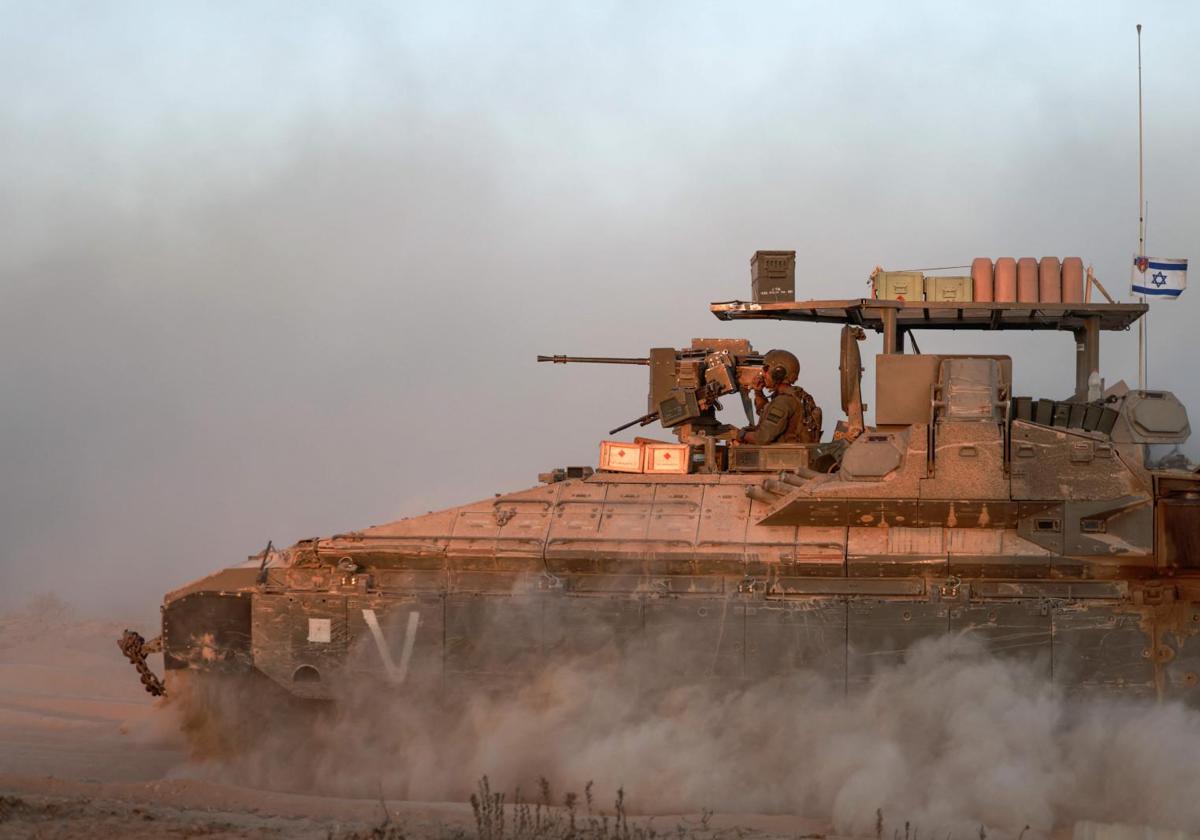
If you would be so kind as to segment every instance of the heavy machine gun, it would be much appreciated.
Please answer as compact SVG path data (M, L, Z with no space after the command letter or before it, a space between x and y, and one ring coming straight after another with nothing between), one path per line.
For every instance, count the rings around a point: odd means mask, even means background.
M652 348L647 357L581 357L561 355L537 356L537 362L641 365L649 368L647 413L611 430L608 434L614 434L636 424L644 426L657 421L677 434L681 439L698 434L716 438L732 431L717 421L715 412L721 408L718 398L735 393L739 395L749 423L755 423L750 393L761 381L763 356L754 352L748 340L740 339L698 339L693 339L689 348Z
M678 433L681 440L687 435L698 433L715 438L723 435L722 427L715 420L715 410L720 410L719 397L735 393L740 396L749 425L755 422L750 394L761 384L763 356L754 352L748 341L743 339L693 339L690 348L679 350L672 348L655 348L645 357L580 357L561 355L538 355L537 362L637 365L650 367L647 413L609 431L610 436L636 424L644 426L656 421ZM864 432L864 405L861 392L862 364L858 345L866 336L860 327L849 325L842 328L840 343L841 407L847 418L835 431L834 439L854 440Z

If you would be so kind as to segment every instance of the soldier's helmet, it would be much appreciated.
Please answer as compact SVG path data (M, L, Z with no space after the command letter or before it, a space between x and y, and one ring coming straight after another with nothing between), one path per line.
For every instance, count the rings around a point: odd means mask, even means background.
M791 384L799 377L800 365L798 358L789 351L778 349L773 349L764 356L764 365L770 370L772 378L778 383L784 383Z

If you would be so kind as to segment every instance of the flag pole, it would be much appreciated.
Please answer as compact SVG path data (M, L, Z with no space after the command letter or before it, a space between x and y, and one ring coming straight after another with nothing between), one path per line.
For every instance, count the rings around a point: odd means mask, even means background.
M1143 363L1146 373L1146 383L1143 388L1150 388L1150 311L1147 311L1144 317L1138 318L1146 331L1146 348ZM1146 255L1146 240L1150 238L1150 202L1141 205L1141 248L1142 256ZM1145 305L1147 295L1141 295L1141 300Z
M1142 84L1141 39L1142 24L1136 24L1137 38L1138 72L1138 124L1139 214L1138 253L1139 260L1145 258L1145 230L1143 156L1143 107ZM1139 331L1138 388L1143 391L1146 386L1146 330L1145 325L1146 315L1139 319ZM1141 303L1146 303L1145 295L1141 295Z

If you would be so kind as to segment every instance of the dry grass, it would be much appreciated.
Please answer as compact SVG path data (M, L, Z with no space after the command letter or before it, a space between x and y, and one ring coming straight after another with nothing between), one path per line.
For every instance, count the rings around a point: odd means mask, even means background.
M438 840L719 840L725 837L737 838L747 833L740 830L712 831L709 826L711 812L705 811L697 822L681 820L669 831L660 831L653 823L653 818L629 818L623 789L619 789L611 813L596 808L591 781L586 785L582 800L575 792L568 792L557 802L548 779L540 778L536 801L527 801L519 788L510 799L505 793L492 791L488 777L484 776L478 783L477 790L470 798L475 821L475 837L460 829L445 829ZM331 840L410 840L404 824L394 821L384 806L385 819L373 828L330 835Z
M713 812L706 809L696 821L682 819L669 829L661 829L654 824L654 818L630 817L627 811L624 790L619 788L611 811L596 808L591 781L585 785L583 798L570 791L557 800L548 779L539 779L537 798L527 801L518 787L512 797L492 789L486 775L479 780L476 791L470 798L475 824L475 837L461 829L444 829L436 840L740 840L756 832L742 828L713 829L710 824ZM410 840L403 824L394 822L384 806L384 822L367 830L337 835L337 840ZM894 828L890 838L885 835L883 810L876 810L875 840L954 840L952 835L936 836L932 833L922 834L919 826L906 821L902 829ZM801 835L795 840L825 840L822 834ZM987 829L981 825L976 840L988 840ZM1021 840L1030 827L1026 826L1017 840Z
M654 840L658 838L709 838L717 835L708 826L712 813L705 810L698 821L680 821L670 831L660 831L653 823L653 818L630 820L626 807L624 789L618 789L612 812L596 809L591 781L585 786L582 804L577 793L568 792L557 803L547 778L539 779L539 796L535 802L525 801L519 788L515 793L511 805L506 807L506 794L491 791L489 779L485 776L478 782L478 790L470 799L476 823L476 840Z
M920 828L905 820L903 834L898 828L893 830L892 840L921 840ZM882 810L876 809L875 836L876 840L884 840L884 820ZM986 826L980 825L978 831L978 840L987 840L988 836ZM953 840L953 834L947 834L943 839L932 834L927 835L926 840ZM1025 825L1017 839L1022 840L1032 826Z

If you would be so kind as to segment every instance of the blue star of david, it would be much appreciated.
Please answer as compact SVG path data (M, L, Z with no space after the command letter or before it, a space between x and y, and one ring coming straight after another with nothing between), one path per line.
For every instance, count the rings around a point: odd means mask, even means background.
M1152 282L1157 288L1166 285L1166 276L1161 272L1155 272L1152 276Z

